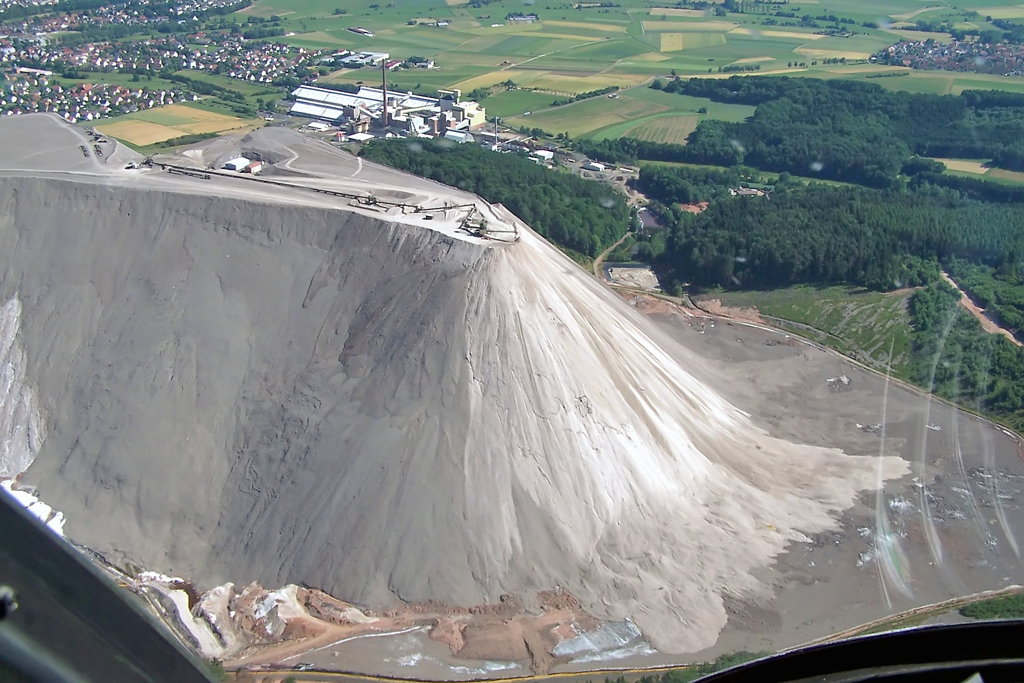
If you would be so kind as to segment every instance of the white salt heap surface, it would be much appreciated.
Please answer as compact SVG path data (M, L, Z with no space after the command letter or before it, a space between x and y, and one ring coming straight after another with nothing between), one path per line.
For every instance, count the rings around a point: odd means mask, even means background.
M109 170L80 152L78 135L42 116L18 122L0 121L0 139L46 141L51 156L32 155L12 144L0 156L0 188L0 297L21 300L26 381L35 386L48 434L25 478L44 487L48 503L68 514L67 535L100 552L125 555L151 570L188 577L203 587L224 583L305 584L364 606L431 599L466 605L496 600L502 594L564 587L599 617L632 621L663 652L695 651L713 644L727 617L721 594L767 596L768 590L751 575L794 541L832 526L860 492L908 471L902 459L860 457L773 439L689 372L686 352L525 226L514 245L461 236L454 213L432 220L352 208L340 198L216 177L206 181L154 171ZM294 181L408 194L410 202L476 202L492 226L515 223L510 214L458 191L349 159L340 152L281 130L256 134L222 156L272 142L295 150L290 169L345 167L347 174ZM27 159L53 159L51 166L26 170ZM214 145L201 158L218 158Z

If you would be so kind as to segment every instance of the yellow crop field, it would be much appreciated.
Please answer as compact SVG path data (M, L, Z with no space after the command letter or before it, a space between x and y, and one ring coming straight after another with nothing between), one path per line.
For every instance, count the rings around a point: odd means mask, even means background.
M452 86L460 89L464 92L480 87L488 87L511 79L517 84L523 86L530 86L532 82L545 73L544 71L532 71L512 69L506 69L483 74L462 81Z
M533 80L529 87L549 90L557 92L582 93L611 86L627 87L638 84L649 77L644 75L607 73L579 76L548 72Z
M212 111L196 108L181 104L175 104L159 108L159 111L176 116L190 119L194 122L207 121L214 121L237 122L241 120L236 117Z
M845 58L850 60L857 59L868 59L872 54L865 52L827 50L801 47L794 50L798 53L811 59L840 58Z
M935 158L935 161L941 162L949 169L956 171L980 175L988 173L990 169L984 166L985 161L979 160L960 159L946 158Z
M690 22L662 21L642 21L644 31L651 32L667 31L672 32L724 32L736 28L737 24L733 22L712 20L714 21Z
M649 12L649 16L676 16L698 18L704 17L708 15L707 11L692 9L666 8L654 7Z
M603 32L626 33L626 25L621 25L592 22L582 22L551 20L542 21L545 26L554 26L589 29Z
M138 146L146 146L190 134L217 133L255 127L253 122L227 115L178 104L131 114L96 126L97 130L109 136L123 140ZM154 113L165 114L165 120L183 121L170 125L144 120L140 117L153 118Z
M671 57L657 52L650 52L634 56L626 60L624 60L619 64L629 64L635 62L655 62L668 60Z
M559 93L581 93L614 85L625 87L636 84L644 80L646 76L641 75L608 73L602 74L571 75L548 71L507 69L484 74L462 81L454 86L466 92L479 87L488 87L510 79L522 87L543 89Z
M596 42L603 39L598 37L558 33L549 32L546 30L538 34L538 37L563 39L575 41L581 43Z
M1024 184L1024 173L1005 170L1003 169L994 168L989 170L986 174L987 177L1011 181Z
M161 142L184 134L170 127L139 120L123 119L115 122L96 126L97 130L106 135L127 141L138 146L144 146Z
M751 57L738 59L731 63L738 65L742 64L761 63L759 62L773 61L775 58L771 56L761 56L757 57Z
M827 36L818 34L818 35L809 32L805 32L778 30L760 30L743 27L737 27L728 32L731 34L738 35L752 35L769 37L792 38L812 40L820 39Z
M692 33L658 33L658 49L663 52L670 52L727 44L726 34L722 32L715 33L709 32L696 32Z

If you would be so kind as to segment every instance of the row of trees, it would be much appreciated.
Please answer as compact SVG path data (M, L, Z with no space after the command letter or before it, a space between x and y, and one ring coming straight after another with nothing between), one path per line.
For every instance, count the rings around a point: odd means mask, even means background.
M577 94L568 98L558 99L552 102L551 106L559 106L616 92L619 90L619 86L612 85L604 88Z
M591 257L595 256L625 233L630 222L630 211L622 196L602 184L589 181L577 176L547 169L522 156L514 154L497 154L470 144L453 146L442 141L418 140L379 140L366 145L361 154L367 159L394 167L474 193L493 203L500 202L539 233L561 247Z

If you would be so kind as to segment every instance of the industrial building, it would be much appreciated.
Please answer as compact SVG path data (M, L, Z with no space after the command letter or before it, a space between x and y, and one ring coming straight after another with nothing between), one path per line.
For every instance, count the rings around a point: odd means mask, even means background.
M460 90L439 90L437 98L416 95L410 92L396 92L379 88L361 87L355 94L310 86L299 86L292 93L294 100L290 113L339 127L350 133L365 133L370 130L389 130L398 134L416 137L444 137L448 131L468 132L486 124L485 109L473 101L462 101Z
M237 157L228 161L223 165L224 169L240 172L244 170L251 162L247 157Z

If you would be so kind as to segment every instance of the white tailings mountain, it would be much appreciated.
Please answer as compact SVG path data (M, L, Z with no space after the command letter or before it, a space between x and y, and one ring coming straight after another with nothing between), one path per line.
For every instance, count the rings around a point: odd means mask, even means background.
M856 457L772 438L688 371L687 352L524 225L512 245L460 233L457 211L439 211L433 220L308 191L302 184L394 198L422 206L475 203L493 227L516 219L470 195L362 162L286 131L264 131L239 141L218 141L201 151L205 163L261 147L287 150L289 188L227 177L202 178L103 165L80 150L85 135L43 115L0 121L0 298L19 306L24 368L6 375L33 387L47 435L23 478L67 516L66 535L100 552L209 586L225 582L302 583L365 606L432 599L467 606L497 600L502 594L566 588L599 618L630 619L663 652L695 651L713 644L727 617L722 595L767 595L751 572L806 535L829 528L860 492L908 471L900 458ZM31 392L4 393L3 415L30 415ZM3 340L12 356L10 323L4 315ZM23 433L4 421L5 438Z

